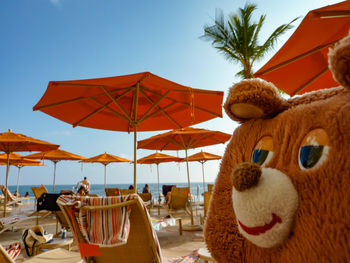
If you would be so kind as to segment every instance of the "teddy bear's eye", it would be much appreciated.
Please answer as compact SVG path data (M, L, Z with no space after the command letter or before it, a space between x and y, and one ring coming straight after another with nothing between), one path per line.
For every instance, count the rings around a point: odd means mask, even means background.
M327 133L322 129L315 129L307 134L302 142L299 152L299 165L302 170L310 169L318 166L322 164L324 160L326 160L328 156L329 146L329 141Z
M272 137L268 136L264 136L266 137L262 137L256 145L253 151L252 156L252 162L259 164L259 165L263 166L266 164L272 159L273 155L273 142Z

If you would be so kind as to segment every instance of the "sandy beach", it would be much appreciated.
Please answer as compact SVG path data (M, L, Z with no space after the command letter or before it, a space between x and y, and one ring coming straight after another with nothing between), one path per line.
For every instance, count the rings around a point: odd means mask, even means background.
M182 235L179 234L179 229L178 224L174 226L168 226L157 232L158 237L160 244L163 257L174 258L189 254L194 250L205 247L205 245L202 231L196 231L192 232L188 231L183 231ZM17 241L21 241L22 233L24 229L34 226L36 224L35 220L29 220L16 225L14 231L7 231L1 234L0 235L0 244L4 246ZM15 207L9 214L8 216L22 214L28 215L34 211L34 202L28 202L23 205ZM39 224L49 233L56 234L56 221L55 217L50 215L46 218L39 221ZM200 213L203 213L203 208L199 206L193 210L195 224L199 224L200 218ZM21 254L17 257L16 262L24 262L28 257L25 252L24 246L22 242L22 249ZM190 217L180 212L174 216L183 218L181 224L185 225L190 223ZM160 218L163 218L168 215L167 209L163 208L161 210ZM157 217L158 213L156 208L152 208L150 215L153 217ZM78 251L78 248L74 240L72 248L72 251ZM69 231L66 236L71 239L74 235ZM59 225L58 229L60 229Z

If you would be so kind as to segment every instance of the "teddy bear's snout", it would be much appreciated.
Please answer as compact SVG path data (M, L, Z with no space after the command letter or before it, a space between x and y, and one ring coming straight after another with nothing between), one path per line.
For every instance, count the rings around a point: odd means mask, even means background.
M232 177L233 185L237 191L243 191L252 187L258 184L260 176L261 176L262 172L260 165L253 163L249 162L245 162L240 164L236 166L232 173Z

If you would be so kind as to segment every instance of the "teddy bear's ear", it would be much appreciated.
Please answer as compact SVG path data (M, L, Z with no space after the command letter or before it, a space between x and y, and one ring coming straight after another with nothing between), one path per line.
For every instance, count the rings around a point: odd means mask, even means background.
M350 89L350 35L348 35L348 36L344 38L337 44L336 44L334 48L329 51L328 55L329 67L333 74L334 79L341 85L347 88L348 89Z
M251 119L264 118L272 117L287 108L287 104L285 100L281 98L276 87L273 84L260 79L247 79L235 84L230 90L224 106L225 111L232 120L243 122L247 121Z

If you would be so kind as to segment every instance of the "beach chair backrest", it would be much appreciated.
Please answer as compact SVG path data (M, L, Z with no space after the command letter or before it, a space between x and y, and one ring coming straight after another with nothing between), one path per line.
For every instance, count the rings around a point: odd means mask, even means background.
M208 186L208 192L212 192L214 185L215 184L210 184L206 185Z
M130 217L130 233L126 244L112 247L99 247L98 250L102 255L87 257L86 262L102 263L107 262L119 263L124 262L153 263L157 263L161 262L160 257L157 251L157 246L154 239L153 240L152 230L147 212L144 208L142 202L138 197L129 201L117 204L118 207L132 205ZM63 212L72 229L74 229L75 237L78 243L83 244L87 243L78 225L76 217L70 216L69 213L69 206L65 206L59 205ZM104 206L96 207L87 206L79 209L107 209L117 205L108 205Z
M120 193L120 195L126 195L133 194L134 193L134 189L119 189Z
M172 187L176 187L176 185L162 185L162 193L164 197L167 196L168 192L171 192Z
M208 192L204 192L204 214L206 217L208 212L210 200L212 192L210 191Z
M40 196L44 193L48 193L47 189L44 187L31 187L31 188L36 200L38 200Z
M152 194L150 193L138 193L138 194L143 201L146 202L151 201L152 199Z
M105 192L106 196L116 196L120 195L119 188L105 188Z
M0 262L3 263L15 263L15 261L11 258L3 247L4 246L0 245Z
M169 207L171 210L175 210L186 209L188 200L188 187L172 187L171 192L171 196L170 200Z
M15 201L16 199L16 197L10 192L8 188L5 187L7 186L1 185L0 186L1 190L4 196L7 196L7 201Z

